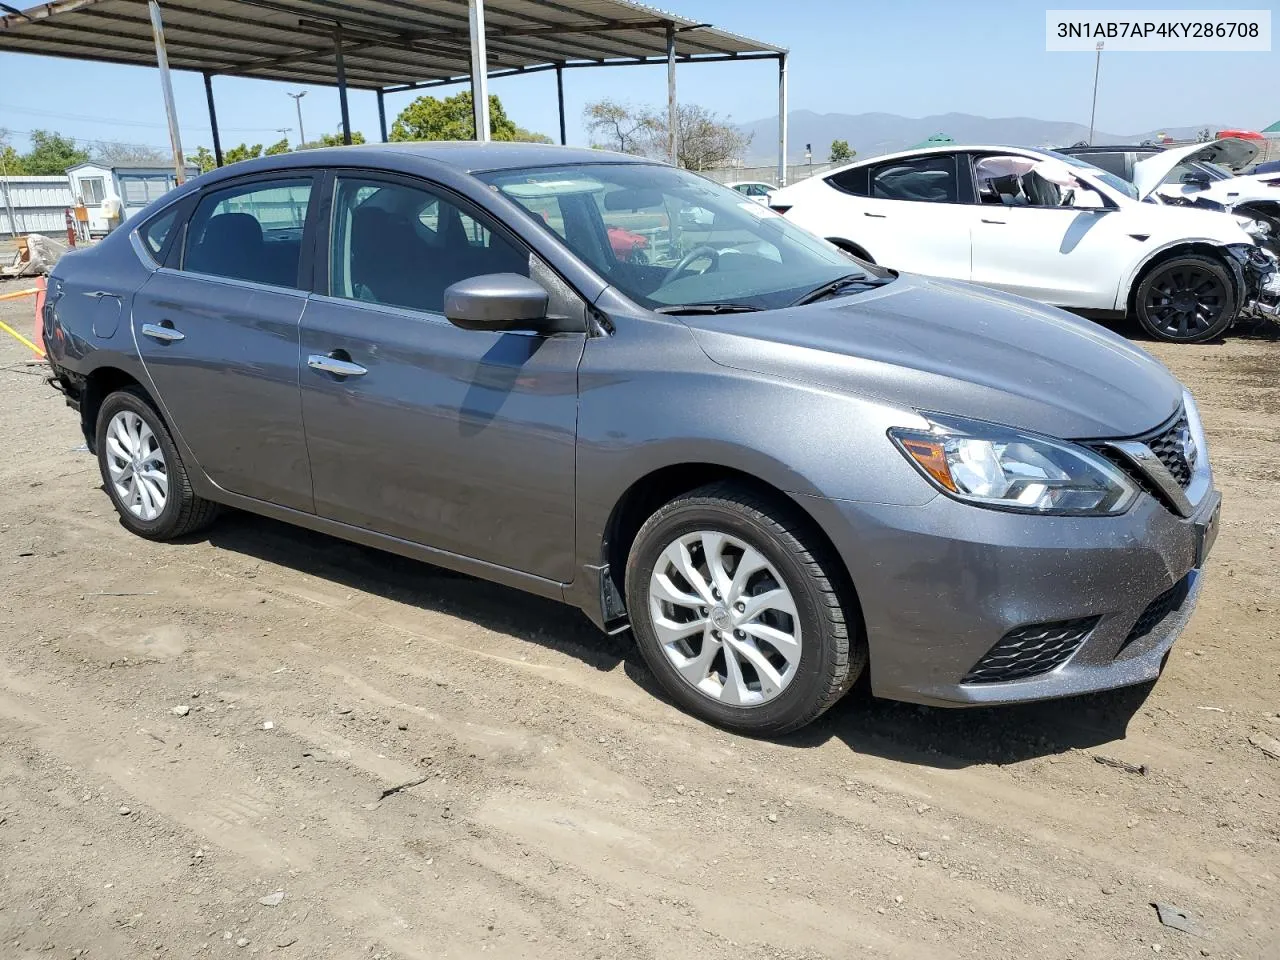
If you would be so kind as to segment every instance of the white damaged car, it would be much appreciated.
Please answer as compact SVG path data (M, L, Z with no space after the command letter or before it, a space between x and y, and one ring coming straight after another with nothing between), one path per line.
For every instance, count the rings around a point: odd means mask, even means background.
M977 283L1097 317L1132 315L1150 335L1163 340L1192 343L1217 338L1241 315L1276 315L1280 284L1275 256L1258 243L1267 233L1263 224L1223 212L1148 202L1133 184L1077 158L1046 150L1016 147L947 145L863 160L775 191L769 204L773 209L859 258L894 269Z

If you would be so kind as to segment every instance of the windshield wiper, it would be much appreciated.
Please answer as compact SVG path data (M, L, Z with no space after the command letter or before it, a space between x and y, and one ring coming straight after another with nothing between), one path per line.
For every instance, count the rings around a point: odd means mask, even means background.
M866 289L872 289L886 284L892 281L895 277L879 277L860 275L847 275L824 284L802 296L791 304L793 306L809 304L833 295L847 287L860 286Z
M749 304L735 303L691 303L670 305L656 308L654 312L667 315L703 315L757 312L763 308Z

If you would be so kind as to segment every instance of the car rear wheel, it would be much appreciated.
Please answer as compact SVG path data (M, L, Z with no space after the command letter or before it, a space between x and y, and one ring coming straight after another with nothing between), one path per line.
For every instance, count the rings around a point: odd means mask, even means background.
M96 433L96 447L104 485L124 525L139 536L155 540L167 540L191 533L208 524L216 515L217 505L196 495L191 488L183 461L162 419L141 390L125 389L110 394L103 402L98 414Z
M1237 305L1230 276L1222 263L1212 257L1192 254L1179 256L1159 264L1142 280L1135 298L1137 318L1144 330L1157 339L1173 342L1198 343L1213 339L1223 334L1236 317Z
M840 588L841 571L830 551L796 508L724 482L702 488L662 506L641 528L631 549L626 572L626 596L634 634L645 661L674 700L686 710L713 723L754 735L780 735L808 724L836 702L855 683L866 662L865 646Z

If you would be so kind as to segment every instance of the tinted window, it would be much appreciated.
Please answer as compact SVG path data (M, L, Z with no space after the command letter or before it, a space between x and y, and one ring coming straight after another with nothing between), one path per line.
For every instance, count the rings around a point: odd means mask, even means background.
M871 169L871 195L875 198L931 202L957 202L957 188L956 163L953 154L906 159L880 165Z
M858 167L834 174L826 178L826 182L845 192L860 196L865 196L869 195L868 180L868 169L864 167Z
M138 234L154 257L158 258L164 247L167 239L178 217L178 209L183 204L177 203L161 214L155 217L139 228Z
M1127 179L1129 174L1126 165L1126 154L1122 152L1091 152L1080 157L1096 166L1114 175Z
M529 275L529 256L487 225L444 198L422 188L341 176L337 181L331 239L329 293L334 297L442 313L445 288L461 280L494 272Z
M212 193L202 199L193 216L187 235L183 269L191 271L236 279L289 287L297 286L303 229L311 191L310 178L257 184Z

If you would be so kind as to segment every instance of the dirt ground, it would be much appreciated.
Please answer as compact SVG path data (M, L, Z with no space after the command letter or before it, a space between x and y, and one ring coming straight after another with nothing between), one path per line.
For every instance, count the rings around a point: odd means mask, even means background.
M811 729L779 742L753 742L696 723L661 700L627 638L605 639L572 609L261 519L231 514L194 541L159 546L128 535L117 522L71 412L7 336L0 352L0 816L0 958L463 958L987 958L1280 957L1280 758L1266 755L1280 737L1280 553L1280 341L1257 337L1198 347L1152 347L1200 396L1226 508L1200 608L1156 686L1027 708L944 711L850 697ZM1154 901L1190 912L1197 934L1161 926ZM0 319L30 330L30 301L0 304Z

